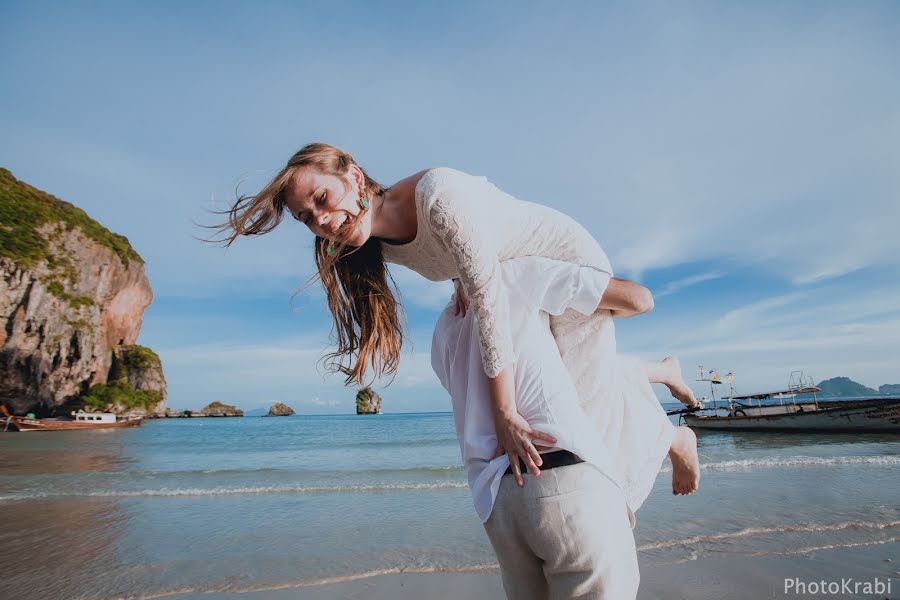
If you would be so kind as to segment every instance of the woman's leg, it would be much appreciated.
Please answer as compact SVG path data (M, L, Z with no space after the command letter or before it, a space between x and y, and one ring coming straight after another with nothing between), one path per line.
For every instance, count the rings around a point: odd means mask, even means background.
M676 433L669 451L669 456L673 467L672 480L673 494L680 495L690 495L699 488L700 472L696 435L687 425L676 427Z
M643 361L646 372L647 370L648 379L651 384L655 383L664 385L669 389L673 396L683 403L689 406L693 406L697 405L697 400L692 390L685 383L681 369L680 362L676 357L668 357L659 362L649 361Z
M699 459L697 449L696 434L687 426L676 427L676 431L669 453L673 468L672 487L674 495L689 495L698 489L700 476ZM696 398L683 379L679 360L674 357L668 357L659 362L649 361L642 361L650 383L665 384L673 395L688 406L693 406L697 404Z
M700 476L699 459L697 448L696 435L688 426L681 426L676 428L676 433L669 451L669 456L673 466L673 476L672 480L673 494L680 495L689 495L698 489ZM649 361L643 361L649 382L667 385L673 396L689 406L695 406L697 401L692 391L684 381L679 360L674 357L668 357L659 362Z

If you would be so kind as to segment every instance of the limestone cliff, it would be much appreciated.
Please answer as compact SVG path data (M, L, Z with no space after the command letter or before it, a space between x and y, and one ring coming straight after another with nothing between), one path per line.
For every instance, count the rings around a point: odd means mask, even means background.
M79 399L90 394L99 402L108 396L114 382L109 376L115 360L144 352L136 345L144 311L154 298L141 259L125 237L112 233L80 209L15 179L8 170L0 168L0 345L0 399L13 413L55 414L79 405ZM157 357L155 364L136 365L127 375L119 377L117 390L124 393L135 385L144 390L153 390L144 412L158 414L165 413L165 383Z

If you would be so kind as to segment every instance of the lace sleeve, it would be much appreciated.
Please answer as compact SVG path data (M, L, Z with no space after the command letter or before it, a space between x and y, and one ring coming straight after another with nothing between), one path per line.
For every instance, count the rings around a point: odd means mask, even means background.
M488 220L479 216L475 210L475 203L478 199L466 190L458 189L449 186L438 191L427 209L429 224L440 244L449 252L458 268L463 289L475 314L478 327L483 366L488 377L495 377L507 366L515 360L507 311L507 303L501 275L497 250L493 241L497 237L490 233Z

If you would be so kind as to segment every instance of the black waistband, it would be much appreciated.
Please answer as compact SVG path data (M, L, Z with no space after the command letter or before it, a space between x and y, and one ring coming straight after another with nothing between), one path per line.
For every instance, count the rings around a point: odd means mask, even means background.
M542 465L538 468L542 471L558 467L581 463L585 461L568 450L559 450L542 454L541 453ZM523 460L519 459L520 466L522 475L528 472ZM504 474L513 474L512 466L509 466Z

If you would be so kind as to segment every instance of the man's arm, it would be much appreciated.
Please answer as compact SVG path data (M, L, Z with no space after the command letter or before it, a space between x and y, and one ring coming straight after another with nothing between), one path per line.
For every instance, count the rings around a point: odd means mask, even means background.
M608 311L615 318L624 318L648 312L655 306L650 289L630 281L613 277L610 281L600 300L597 311Z

